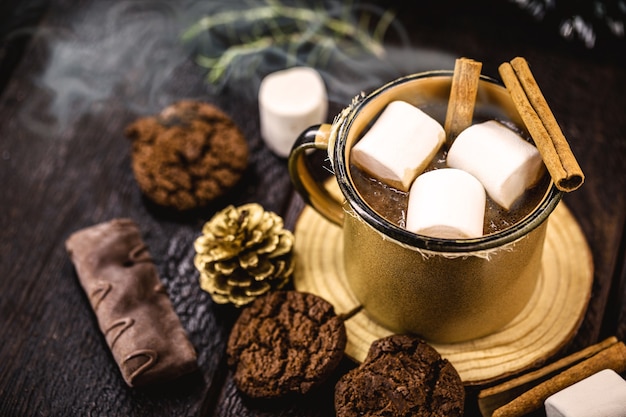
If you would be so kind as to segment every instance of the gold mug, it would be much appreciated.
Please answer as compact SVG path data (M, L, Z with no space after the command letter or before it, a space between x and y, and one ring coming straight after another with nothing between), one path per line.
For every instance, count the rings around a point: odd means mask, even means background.
M541 272L541 260L548 217L561 200L562 194L551 182L540 202L530 214L512 226L499 232L472 239L443 239L414 234L386 220L366 203L355 187L350 170L350 150L362 134L389 102L402 99L422 109L434 103L447 103L452 81L452 71L431 71L407 76L392 81L369 94L359 96L329 124L313 126L302 132L289 155L289 171L294 186L308 204L329 220L343 228L344 265L349 286L370 318L394 332L418 334L427 340L438 343L453 343L485 336L498 330L515 318L530 300ZM522 129L524 125L505 87L496 80L481 75L474 114L485 111L514 123ZM308 167L306 154L312 149L326 150L344 201L339 201L328 192Z

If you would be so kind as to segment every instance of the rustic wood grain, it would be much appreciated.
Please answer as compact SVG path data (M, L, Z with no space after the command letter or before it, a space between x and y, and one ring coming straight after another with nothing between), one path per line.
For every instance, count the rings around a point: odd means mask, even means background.
M181 216L155 207L142 197L130 172L129 143L123 136L123 128L143 112L126 105L133 85L123 87L118 95L95 103L71 124L58 129L47 112L55 97L37 82L51 55L45 37L36 36L26 46L12 71L2 72L0 103L0 416L92 415L97 416L332 416L332 382L305 400L266 404L251 403L238 395L224 361L225 342L238 310L214 304L197 284L192 245L204 221L223 205L256 202L286 217L287 226L293 225L303 204L292 191L285 160L272 155L258 134L258 115L254 94L245 95L235 91L208 92L200 69L191 61L181 63L160 99L195 98L213 102L233 117L248 139L252 157L244 179L231 193L204 210ZM564 200L581 225L591 247L595 265L595 281L589 310L575 339L559 356L589 345L610 334L626 339L626 288L624 262L624 218L626 211L625 141L626 69L609 57L585 51L535 28L533 19L517 18L510 7L494 1L463 3L445 1L416 9L405 2L392 3L400 9L399 17L408 29L413 48L440 51L455 56L466 56L483 62L483 73L496 77L498 64L523 55L529 62L586 175L585 185ZM74 230L118 216L132 217L139 224L175 308L198 353L199 372L173 384L149 389L130 389L123 383L62 244ZM71 26L84 10L100 1L51 0L40 26L71 38ZM144 113L169 103L150 101ZM335 377L355 365L345 360ZM475 405L469 402L467 416L478 416ZM493 23L497 15L506 31Z

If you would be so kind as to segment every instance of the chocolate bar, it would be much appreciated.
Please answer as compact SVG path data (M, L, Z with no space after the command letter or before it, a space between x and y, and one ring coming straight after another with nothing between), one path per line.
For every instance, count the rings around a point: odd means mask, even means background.
M138 226L130 219L115 219L77 231L68 238L65 245L75 267L80 283L89 299L101 330L127 384L132 387L170 381L197 369L197 358L195 350L188 338L172 305L165 288L161 282L146 244L142 240Z

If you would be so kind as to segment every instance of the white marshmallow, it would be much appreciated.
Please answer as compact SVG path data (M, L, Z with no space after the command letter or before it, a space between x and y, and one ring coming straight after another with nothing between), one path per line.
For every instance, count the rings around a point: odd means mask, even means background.
M409 189L413 181L425 168L445 141L445 132L442 126L438 122L418 108L408 103L401 101L394 101L389 103L370 129L352 149L352 159L361 169L385 183L404 191Z
M548 397L544 403L547 417L626 417L626 381L613 370L606 369L588 377Z
M459 238L473 238L482 236L486 201L486 194L482 185L476 178L464 171L450 168L444 168L427 172L417 177L410 189L407 213L407 220L406 229L412 232L433 237L454 239Z
M497 203L508 210L526 189L534 185L541 177L545 169L541 155L535 147L512 130L498 122L493 120L473 125L462 131L455 139L448 153L447 160L448 166L464 170L470 173L480 180L490 197Z
M282 157L288 156L295 141L306 128L326 121L328 109L327 93L323 79L316 70L306 67L296 67L268 74L262 81L258 93L261 135L267 145L273 152Z

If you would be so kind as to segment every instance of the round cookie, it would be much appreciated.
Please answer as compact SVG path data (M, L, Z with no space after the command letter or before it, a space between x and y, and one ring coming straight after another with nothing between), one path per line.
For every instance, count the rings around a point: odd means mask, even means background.
M228 365L234 369L234 380L238 389L249 397L260 399L273 399L295 394L305 394L315 387L321 384L333 373L343 356L347 339L345 327L342 319L335 315L333 306L323 299L313 294L294 291L274 291L257 299L243 310L232 330L227 345Z
M345 374L335 385L335 406L337 417L370 416L401 417L451 417L463 415L465 395L464 387L457 371L447 360L443 359L435 349L419 338L406 335L393 335L373 342L364 363Z
M125 133L132 141L132 167L137 183L144 194L157 204L183 211L201 207L220 196L239 181L248 164L248 145L242 133L229 116L211 104L188 100L178 102L164 109L159 115L141 118L132 123L125 129Z

